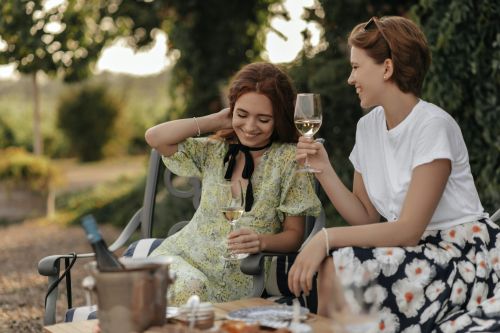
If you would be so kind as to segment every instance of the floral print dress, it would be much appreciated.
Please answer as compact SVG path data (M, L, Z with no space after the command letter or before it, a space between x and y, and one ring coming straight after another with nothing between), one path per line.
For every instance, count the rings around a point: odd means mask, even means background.
M180 176L199 177L202 181L202 191L200 205L190 222L179 232L165 240L151 255L167 255L173 258L172 270L177 274L177 281L169 287L169 304L178 305L184 304L191 295L196 294L204 301L221 302L244 298L252 293L252 278L240 272L239 262L225 261L222 256L226 249L226 242L230 226L219 210L215 183L223 181L226 169L222 161L229 147L226 142L209 138L190 138L179 145L178 152L169 157L163 157L164 163L171 171ZM295 172L297 165L295 161L295 146L291 144L273 143L271 147L264 153L252 176L254 203L250 212L244 212L237 225L251 228L258 233L279 233L282 229L282 223L286 215L294 216L311 215L315 216L319 214L321 205L315 193L310 175Z
M344 287L354 284L362 295L362 301L375 307L378 314L378 325L374 331L386 333L461 332L500 332L500 241L499 227L488 219L483 219L478 221L466 223L443 230L426 231L416 247L362 248L354 246L333 250L333 260L340 279ZM353 309L357 304L347 293L346 299Z

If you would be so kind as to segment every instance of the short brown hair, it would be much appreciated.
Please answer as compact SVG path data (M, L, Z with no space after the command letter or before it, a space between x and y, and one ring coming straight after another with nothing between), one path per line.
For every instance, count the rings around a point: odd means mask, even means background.
M395 16L387 16L379 19L374 17L367 22L359 24L351 31L348 40L349 45L365 50L370 57L378 64L383 63L386 58L392 59L394 65L393 74L391 78L396 83L400 90L406 93L410 92L419 97L421 93L424 79L431 62L431 56L427 41L421 29L412 21L403 17Z
M257 62L244 66L241 70L237 72L231 82L229 90L229 104L232 115L235 104L238 98L247 93L252 92L258 93L267 96L272 103L274 122L274 128L272 136L272 141L293 143L298 141L298 133L294 124L294 102L296 93L290 77L281 69L277 66L266 62Z

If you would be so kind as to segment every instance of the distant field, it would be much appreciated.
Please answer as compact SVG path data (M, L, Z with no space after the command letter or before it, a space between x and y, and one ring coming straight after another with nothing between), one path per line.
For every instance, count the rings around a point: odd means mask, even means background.
M108 159L99 162L87 163L79 163L74 159L54 160L55 165L62 173L63 177L63 181L57 189L57 192L73 192L120 179L120 177L128 177L137 178L145 175L147 167L148 155L138 155Z
M110 89L110 92L121 100L124 106L124 115L123 120L134 135L140 136L146 128L165 118L170 102L167 91L167 87L170 75L168 71L154 76L138 77L118 74L104 73L89 79L94 83L101 83ZM2 134L2 127L6 126L13 130L15 144L27 147L32 143L32 116L33 112L32 83L30 77L23 77L17 81L0 80L0 134ZM57 107L61 96L69 91L73 84L65 84L59 80L43 78L40 86L41 90L42 132L45 138L52 141L65 140L56 125Z

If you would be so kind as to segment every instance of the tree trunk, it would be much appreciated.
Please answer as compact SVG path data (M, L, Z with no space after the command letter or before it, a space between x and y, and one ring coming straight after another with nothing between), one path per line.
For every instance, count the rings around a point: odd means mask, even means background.
M34 103L33 124L33 147L35 155L43 155L43 142L41 134L41 116L40 103L39 88L37 78L37 71L34 71L32 76L33 92Z

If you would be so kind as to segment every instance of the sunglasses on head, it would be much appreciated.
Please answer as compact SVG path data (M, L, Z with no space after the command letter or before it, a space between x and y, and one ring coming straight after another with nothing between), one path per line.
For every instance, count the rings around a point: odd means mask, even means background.
M385 34L381 26L380 25L379 20L377 17L373 17L364 25L363 29L365 32L373 29L373 26L379 31L387 45L389 50L389 54L390 58L392 56L392 52L389 40Z

